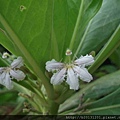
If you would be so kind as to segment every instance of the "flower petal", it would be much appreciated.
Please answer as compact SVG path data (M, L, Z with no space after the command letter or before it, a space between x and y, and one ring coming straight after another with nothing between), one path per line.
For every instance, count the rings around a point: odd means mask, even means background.
M13 85L10 77L9 72L3 72L0 76L0 84L4 85L7 89L12 89L13 87Z
M53 74L53 76L51 78L51 84L56 85L61 83L64 79L66 71L66 68L63 68L63 69Z
M11 64L11 67L14 68L21 68L19 67L23 66L23 61L22 57L18 57L18 58L14 60Z
M78 77L79 75L80 79L86 82L90 82L93 78L86 68L82 67L84 68L77 67L79 66L76 66L73 68L77 75Z
M79 65L83 65L87 66L93 64L94 60L94 57L91 55L87 55L85 56L81 56L79 59L75 60L75 64Z
M6 67L0 67L0 73L4 72L6 69Z
M46 62L46 69L48 72L52 71L53 72L55 70L59 70L63 68L64 66L64 64L60 62L58 62L53 59L50 61Z
M24 79L26 75L21 71L19 70L12 70L11 68L10 73L10 75L17 80L17 81L22 80Z
M66 82L70 85L70 89L78 90L79 88L79 84L77 76L74 72L72 68L69 68L67 72L67 81Z
M3 80L5 79L5 75L6 75L4 71L1 75L0 73L0 84L4 85L3 84Z

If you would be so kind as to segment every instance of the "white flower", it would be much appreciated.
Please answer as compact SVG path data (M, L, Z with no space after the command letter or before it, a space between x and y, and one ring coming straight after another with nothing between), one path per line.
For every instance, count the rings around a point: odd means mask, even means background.
M1 67L0 70L0 84L4 85L5 86L7 87L5 88L12 89L13 88L13 84L11 80L12 79L16 79L18 81L23 80L25 78L25 74L20 70L19 69L22 65L23 67L23 61L22 57L19 57L13 61L9 67Z
M78 59L73 62L74 63L67 64L55 61L54 59L50 61L46 62L46 70L49 72L54 72L56 69L56 71L51 78L51 84L55 85L59 84L65 80L65 78L68 85L69 83L70 89L78 90L79 88L79 78L84 81L86 82L90 82L93 78L92 76L85 67L86 66L93 64L94 60L95 59L91 56L93 55L85 55L87 56L82 56Z

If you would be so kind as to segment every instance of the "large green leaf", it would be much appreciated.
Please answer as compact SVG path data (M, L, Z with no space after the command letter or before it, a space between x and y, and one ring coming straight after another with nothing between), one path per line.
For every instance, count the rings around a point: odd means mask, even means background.
M108 95L106 95L102 98L98 100L95 102L89 104L89 106L88 104L86 108L89 109L85 114L93 114L91 115L96 114L101 114L106 115L104 114L108 115L106 114L113 115L117 115L115 114L119 115L118 111L120 110L120 97L119 96L120 92L120 88L118 88L118 89ZM84 112L83 113L84 115Z
M44 52L45 54L49 54L48 51L46 53L46 49L50 49L49 44L48 46L49 42L51 29L51 23L50 25L51 18L52 17L48 16L49 21L46 22L48 23L45 23L47 14L48 14L47 10L52 10L52 6L48 7L49 2L45 0L44 3L42 0L40 1L35 1L33 2L32 0L28 1L29 0L23 1L19 1L15 2L12 0L6 1L8 0L2 0L4 1L0 1L1 8L0 11L2 15L3 17L4 15L4 19L3 21L7 22L9 27L13 30L14 33L18 38L21 43L19 50L20 48L23 54L23 50L21 49L25 48L29 53L24 51L24 56L25 56L30 59L28 54L30 54L31 57L35 59L33 60L36 61L38 65L40 61L40 58L44 58L43 57ZM26 10L22 11L20 10L20 6L23 5L26 7ZM15 43L16 39L14 41L12 37L12 41L14 42L15 46L19 47L18 42ZM49 34L45 35L46 31ZM6 44L7 42L11 40L6 40ZM9 46L8 43L5 47ZM45 58L48 55L44 56L44 57ZM4 44L2 41L0 42ZM13 36L12 34L11 36ZM43 45L44 43L44 47ZM10 49L12 49L11 47ZM4 9L5 8L7 9ZM7 31L8 33L8 30Z
M115 31L109 39L108 41L104 46L99 52L96 57L96 59L94 63L90 68L90 71L93 72L108 58L120 44L120 23L119 25Z
M81 54L86 54L94 50L94 51L98 51L107 41L114 31L115 31L117 27L120 23L120 6L119 8L120 4L120 1L118 0L104 0L103 3L102 7L101 8L94 18L93 19L86 31L86 35L83 38L81 43L80 44L79 56Z
M117 114L117 112L116 110L119 110L120 108L119 102L120 98L119 96L120 88L119 90L120 84L120 71L117 71L117 72L110 74L107 75L96 80L92 83L89 84L89 85L82 89L66 101L62 104L60 108L61 108L60 111L61 112L68 110L70 110L69 114L72 111L75 115L76 113L77 112L73 112L78 106L81 101L80 102L80 97L83 93L84 95L82 102L83 100L83 108L81 109L85 109L87 110L83 112L79 110L78 110L79 112L77 113L81 114L96 114L94 113L100 110L104 110L108 112L107 113L111 114L111 113L109 109L109 108L112 109L112 110L110 110L115 112L114 114ZM99 114L102 114L104 112L99 112ZM74 109L72 110L70 109ZM115 111L114 110L115 109L116 109ZM72 104L69 104L70 103Z
M70 40L72 33L77 16L80 2L78 2L78 0L74 1L70 1L64 0L66 1L56 0L35 0L37 1L30 0L26 0L24 1L20 0L16 2L13 1L15 0L1 0L0 3L0 12L4 19L3 21L7 22L8 26L12 29L14 33L22 44L22 45L20 49L17 41L12 38L11 39L5 39L4 34L4 37L2 33L1 37L0 42L7 48L14 53L16 53L13 51L18 51L17 55L22 55L18 52L20 51L23 53L24 57L25 57L29 60L29 56L31 56L37 64L38 65L43 69L44 69L44 65L47 60L51 59L51 57L57 59L59 58L59 56L63 51L60 46L64 46L64 44L66 41L65 35L66 36L70 37L69 38ZM25 6L26 9L22 11L20 9L21 5ZM4 27L0 26L3 31L6 31ZM23 46L26 50L27 52L26 54L23 48ZM66 43L69 44L69 42ZM70 22L71 24L68 23ZM59 47L57 46L60 45ZM13 47L15 46L16 48ZM66 34L67 31L67 35Z
M22 44L21 49L16 47L16 46L20 46L15 44L13 38L5 39L2 34L1 37L1 44L2 44L12 52L18 54L16 55L21 55L21 51L23 53L23 45L28 51L31 56L37 63L38 64L42 66L40 66L44 71L44 62L48 60L54 58L58 60L62 59L64 56L65 51L69 46L69 45L73 32L76 22L77 17L79 10L80 9L81 15L82 15L80 21L79 27L77 35L78 36L76 40L78 44L80 38L79 37L80 34L83 34L83 32L91 18L96 14L100 7L102 2L101 0L96 1L92 0L85 0L81 6L84 8L80 8L80 3L82 2L79 0L63 0L65 1L59 0L35 0L37 1L30 0L26 0L24 1L20 0L16 2L13 1L15 0L1 0L0 3L0 12L9 26L14 32L14 33L18 38L21 43ZM23 6L27 8L22 11L21 11L20 7ZM1 28L4 32L6 28L4 28L1 24L0 26ZM26 53L24 54L28 59L28 54Z
M74 54L76 50L78 50L80 45L78 44L82 42L82 39L81 39L84 33L86 28L87 28L88 24L90 21L96 14L100 8L102 3L102 0L96 0L98 1L92 0L81 0L81 3L79 12L75 26L71 40L70 44L69 48L70 46L70 50L71 48ZM76 57L76 54L73 56Z

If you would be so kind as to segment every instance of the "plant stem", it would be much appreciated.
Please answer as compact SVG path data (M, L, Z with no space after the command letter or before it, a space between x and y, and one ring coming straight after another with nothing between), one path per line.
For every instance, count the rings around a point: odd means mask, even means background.
M51 101L50 112L51 115L57 115L59 107L59 104L53 101Z
M71 90L67 90L61 94L55 101L60 104L61 104L71 96L72 96L75 91Z

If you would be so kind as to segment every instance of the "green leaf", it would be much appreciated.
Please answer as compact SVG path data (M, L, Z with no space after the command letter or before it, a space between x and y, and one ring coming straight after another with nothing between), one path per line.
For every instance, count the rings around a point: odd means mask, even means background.
M52 10L51 4L50 6L47 5L52 3L51 2L46 0L44 0L44 3L42 0L40 1L36 0L36 1L20 1L15 2L12 0L6 1L8 0L0 1L0 21L3 26L4 26L3 30L7 29L6 30L7 34L8 34L10 39L6 39L5 45L2 39L1 42L4 46L14 51L18 50L18 54L16 55L22 55L25 60L26 63L35 73L42 81L43 83L46 87L48 92L52 91L52 87L49 82L46 78L43 71L40 70L45 68L41 67L42 66L44 66L46 59L49 55L49 46L50 38L51 26L50 21L51 15L50 17L48 13ZM9 45L9 41L13 41L12 42L17 49L11 48ZM20 9L21 5L26 7L26 10L22 11ZM47 22L46 21L47 18L48 19ZM36 19L34 18L37 17ZM34 14L33 12L34 10ZM44 43L44 47L43 45ZM44 58L44 62L43 60Z
M119 115L120 108L120 104L116 104L118 105L112 105L107 107L103 107L92 109L91 110L86 112L87 113L83 113L83 115Z
M36 63L36 64L40 66L40 69L45 70L45 62L53 58L59 60L63 58L62 57L59 59L59 54L60 56L63 52L63 48L60 47L67 43L69 46L69 42L73 31L77 16L80 2L78 0L74 1L74 0L70 1L64 0L66 1L56 0L35 0L37 1L32 0L28 0L24 1L20 0L16 2L13 1L15 0L1 0L0 3L0 12L2 16L5 20L1 21L2 25L0 25L1 29L10 36L11 39L5 39L3 33L1 36L0 43L3 45L12 52L15 53L14 51L18 51L17 55L21 55L22 52L23 56L23 57L27 58L28 62L29 60L31 55L31 59L32 57ZM3 21L7 23L10 28L14 33L16 35L17 39L13 40L13 33L9 32L5 30L6 28L4 24L3 26ZM26 9L22 11L20 9L21 5L26 7ZM69 38L66 42L66 37L68 38L69 36ZM31 61L29 65L32 64Z
M24 46L29 52L36 61L38 63L36 64L41 63L40 66L44 71L44 62L48 60L54 58L58 60L62 59L64 56L65 51L68 47L70 42L76 21L81 1L77 0L70 0L72 1L66 0L63 1L59 0L36 0L35 2L32 0L28 1L28 0L24 1L20 0L19 2L13 2L13 0L2 0L0 4L1 6L1 13L5 18L9 25L15 33ZM89 0L85 0L83 4L83 10L80 12L83 12L82 17L79 28L82 28L82 30L78 31L78 36L80 32L80 31L84 31L85 28L88 23L92 17L96 14L100 7L102 2L101 0L96 1L92 0L88 1ZM13 40L6 40L1 34L1 38L5 39L4 42L1 39L1 43L12 52L15 53L14 51L18 51L17 55L20 55L20 51L22 52L19 47L19 51L16 47L16 43L14 46L14 42L12 43ZM21 5L25 6L26 9L22 11L20 9ZM5 29L2 25L1 27L5 32Z
M118 93L120 92L119 88L120 84L120 71L116 71L118 72L115 72L111 74L109 74L98 79L91 83L90 83L85 87L78 92L62 104L60 108L59 112L62 112L64 115L64 111L69 110L73 112L74 109L78 107L78 106L81 101L80 102L80 97L83 93L84 94L83 101L83 109L88 109L88 111L89 111L94 108L95 109L96 107L96 109L100 107L106 107L107 105L108 109L110 105L111 106L118 105L119 108L119 95ZM81 112L81 114L84 114L84 112L80 111L79 110L79 114ZM75 111L74 113L76 114ZM86 110L85 112L87 112ZM117 99L114 99L115 98ZM110 101L111 100L113 101ZM72 104L69 104L70 103Z
M120 44L120 25L119 25L113 34L110 38L109 40L105 45L99 52L96 57L95 60L94 64L89 68L91 72L93 72L107 59L114 51Z
M92 103L88 103L88 106L87 104L86 108L89 109L81 114L97 115L95 114L100 115L119 115L119 112L118 112L120 109L120 103L119 105L120 98L119 96L120 92L120 88L118 88L118 89L111 93L107 95L106 95L103 97Z
M89 109L93 109L94 108L98 109L102 107L106 107L107 109L107 106L109 110L109 106L116 105L117 103L120 108L119 103L120 99L119 94L120 94L120 90L118 87L116 91L115 89L114 91L107 95L105 95L101 98L100 98L96 101L92 103L89 103L89 106L88 104L86 108Z
M112 63L116 65L116 66L120 68L120 61L119 63L120 59L120 47L118 47L113 53L113 55L112 53L110 57L109 57Z
M75 25L79 10L81 1L79 0L54 0L54 5L52 13L53 16L52 21L52 36L50 44L51 44L51 47L54 47L55 45L55 43L57 43L58 51L59 58L58 58L53 55L51 55L51 59L54 58L58 60L60 60L65 57L65 52L66 50L69 46L70 42L73 32ZM53 54L55 54L55 51L57 50L50 48L53 50L52 53Z
M111 36L118 26L120 22L120 14L119 16L120 10L120 1L118 0L104 0L103 3L102 7L101 8L94 18L93 19L88 28L87 29L86 34L83 39L81 43L80 42L80 46L79 55L83 54L87 54L91 52L92 51L96 51L96 52L101 49L102 45L103 47L104 45L108 40L110 36Z
M13 42L11 40L9 36L4 29L0 28L0 44L1 44L6 47L7 45L7 48L9 51L10 52L17 55L19 50L15 47ZM0 26L2 26L1 24ZM1 43L1 41L2 41L2 42Z
M69 48L72 49L73 49L73 53L77 50L78 53L79 49L80 46L79 43L83 42L82 41L82 39L81 39L84 33L85 29L86 29L88 24L90 21L96 14L100 8L102 3L102 0L96 0L98 1L92 0L87 1L89 0L81 0L81 4L80 7L79 12L76 23L73 33L70 44ZM73 56L76 57L76 55L77 53ZM74 48L72 47L75 46Z

